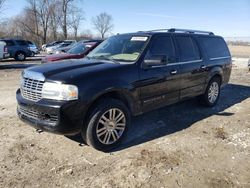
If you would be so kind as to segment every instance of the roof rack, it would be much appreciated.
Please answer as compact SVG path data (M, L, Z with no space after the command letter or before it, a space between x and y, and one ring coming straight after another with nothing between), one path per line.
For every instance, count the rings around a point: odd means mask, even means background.
M176 33L179 32L177 33L182 33L197 34L203 34L214 35L214 33L209 31L192 30L186 29L180 29L173 28L169 29L162 29L150 30L146 32L163 32L163 31ZM142 32L141 30L140 32Z
M196 30L182 29L170 28L172 29L168 29L168 32L181 32L195 34L193 33L199 34L203 34L214 35L214 33L209 31L204 31Z

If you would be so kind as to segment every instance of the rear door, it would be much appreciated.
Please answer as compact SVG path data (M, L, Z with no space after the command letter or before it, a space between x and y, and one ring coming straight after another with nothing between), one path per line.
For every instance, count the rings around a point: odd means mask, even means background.
M192 36L190 35L176 35L175 38L176 45L178 50L179 62L179 73L181 77L180 90L180 99L183 99L191 97L196 96L202 93L204 87L206 76L206 66L205 62L201 56L201 53L199 48L196 42Z
M172 38L170 35L165 34L165 35L154 36L151 40L149 47L146 53L145 58L150 58L150 57L163 55L168 58L168 64L164 65L157 66L153 66L145 69L146 68L140 68L140 87L141 99L143 107L144 112L164 106L168 104L174 103L179 100L180 78L178 74L179 68L176 62L175 50Z

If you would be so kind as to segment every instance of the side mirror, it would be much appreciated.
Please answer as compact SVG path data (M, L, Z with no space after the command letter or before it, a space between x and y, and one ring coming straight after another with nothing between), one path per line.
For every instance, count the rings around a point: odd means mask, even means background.
M168 63L167 60L168 59L167 56L163 55L156 55L158 56L153 56L149 58L144 59L144 67L150 67L157 66L166 65Z

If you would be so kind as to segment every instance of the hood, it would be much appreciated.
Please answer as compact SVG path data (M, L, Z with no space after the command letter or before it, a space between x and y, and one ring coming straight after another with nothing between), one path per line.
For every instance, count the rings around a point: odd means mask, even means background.
M111 62L113 61L109 61L89 60L82 59L78 60L66 60L54 63L43 64L25 69L24 71L28 72L37 73L44 76L46 81L56 81L64 83L70 83L75 79L77 80L79 77L96 72L104 71L108 69L117 67L122 66L122 65Z

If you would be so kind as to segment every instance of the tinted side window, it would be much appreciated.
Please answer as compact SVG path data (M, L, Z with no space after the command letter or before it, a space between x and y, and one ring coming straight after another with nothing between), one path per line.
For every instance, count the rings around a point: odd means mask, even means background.
M13 41L9 40L4 40L4 42L5 42L7 47L10 46L14 46L15 44Z
M153 57L151 56L165 55L168 59L170 63L175 62L175 52L174 48L173 43L170 36L158 36L152 40L154 41L152 42L150 47L146 55L146 58Z
M229 51L225 42L222 38L218 37L200 37L199 39L204 47L209 58L213 58L222 57L230 56L230 55Z
M196 43L195 42L191 37L185 36L176 36L176 40L180 54L180 60L181 62L188 61L192 61L201 59L200 55L199 50Z
M23 46L27 46L29 44L25 41L21 40L16 40L17 44Z

